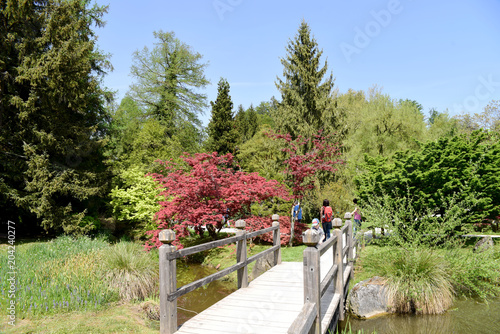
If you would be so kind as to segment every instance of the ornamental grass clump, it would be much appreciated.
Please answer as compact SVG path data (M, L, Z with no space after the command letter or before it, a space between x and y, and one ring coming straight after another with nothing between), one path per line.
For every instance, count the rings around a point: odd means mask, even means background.
M393 312L400 313L431 314L439 314L445 312L452 304L454 297L454 293L448 272L446 260L439 254L428 249L415 248L406 250L396 250L388 256L386 263L382 267L385 271L381 274L387 278L388 300Z
M154 260L151 254L144 251L141 246L128 242L120 242L113 246L105 253L104 264L107 269L106 278L111 288L117 290L121 299L126 301L133 300L143 300L150 296L154 296L158 290L157 284L159 277L159 270L158 262Z

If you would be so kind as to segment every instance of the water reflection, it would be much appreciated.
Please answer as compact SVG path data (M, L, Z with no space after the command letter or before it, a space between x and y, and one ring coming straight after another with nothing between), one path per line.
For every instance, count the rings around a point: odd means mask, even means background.
M220 280L218 280L195 290L178 298L178 324L180 325L194 316L212 305L236 290L236 283ZM217 270L209 268L196 264L190 264L188 265L178 261L177 268L177 287L179 287L210 275Z
M474 333L481 334L500 333L500 299L493 300L488 303L483 303L472 299L456 301L451 309L443 315L411 316L403 316L391 315L365 320L349 319L351 328L354 332L358 330L363 330L365 334L371 333L375 331L379 334L423 334L434 333L438 334L445 333L470 334ZM345 322L341 324L341 328L345 327L347 323Z

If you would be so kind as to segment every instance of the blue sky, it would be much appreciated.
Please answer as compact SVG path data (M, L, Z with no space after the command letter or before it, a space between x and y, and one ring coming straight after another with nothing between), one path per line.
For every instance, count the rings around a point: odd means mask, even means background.
M500 0L417 1L403 0L366 1L314 0L310 1L212 0L143 0L96 0L99 5L109 5L106 27L97 29L99 48L110 55L114 70L105 77L104 85L118 92L118 100L127 92L133 78L129 75L133 52L154 45L153 31L174 31L177 38L203 55L203 61L209 63L205 73L211 84L205 91L210 102L216 99L218 82L221 77L227 78L231 88L230 92L234 106L241 104L246 108L252 103L256 105L273 97L281 99L274 83L283 70L280 59L286 56L285 46L296 34L302 18L308 23L320 47L324 51L322 60L327 60L329 69L336 79L335 86L343 93L350 88L365 91L376 85L393 98L417 100L423 107L426 114L431 107L455 115L463 111L471 113L481 112L489 101L500 99ZM206 126L211 116L208 108L201 118Z

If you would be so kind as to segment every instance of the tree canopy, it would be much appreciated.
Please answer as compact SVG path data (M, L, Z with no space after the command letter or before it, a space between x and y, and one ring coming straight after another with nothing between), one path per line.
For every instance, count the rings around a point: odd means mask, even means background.
M306 22L302 21L297 34L294 39L290 40L286 49L288 55L280 60L283 67L283 79L277 77L276 86L281 94L281 100L273 113L276 129L284 133L289 133L294 139L301 135L305 137L312 137L321 129L330 134L336 133L339 137L343 132L341 111L335 107L334 92L334 81L332 73L324 79L328 70L327 61L321 66L320 61L323 51L319 49L318 44L311 34L311 30Z
M215 101L211 102L212 110L211 112L212 116L208 126L208 135L209 135L206 146L209 151L220 153L219 154L234 153L238 136L236 131L232 108L233 108L233 103L229 94L230 87L226 79L221 78L218 84L218 93Z
M46 229L63 230L68 233L86 232L89 227L81 224L86 211L96 209L95 198L106 195L107 186L106 171L103 161L102 151L107 115L104 105L111 96L101 86L102 77L110 66L106 56L98 51L93 26L103 26L102 17L107 8L96 6L90 7L88 1L66 0L31 1L1 1L0 20L0 88L0 150L2 157L0 161L0 211L12 217L17 217L22 224L33 220Z
M395 199L407 197L409 193L414 199L411 203L412 209L407 212L413 212L418 215L429 211L437 217L445 217L449 203L453 202L468 201L470 205L465 213L470 223L478 223L485 219L493 219L500 216L500 164L500 145L498 135L477 131L468 136L464 134L419 144L421 149L414 151L398 152L389 159L382 157L372 157L366 156L364 171L356 180L359 191L359 196L362 200L369 201L370 196L388 196ZM422 217L407 217L412 220Z
M186 122L197 127L202 126L198 117L206 106L206 95L199 92L198 89L206 87L209 83L204 73L207 64L201 62L202 55L193 51L191 47L177 39L173 32L165 32L161 31L154 32L154 36L158 41L152 50L146 47L141 51L136 51L133 56L133 64L130 72L137 82L130 86L130 94L149 114L162 121L167 125L167 134L171 136L175 133L177 128L182 127Z

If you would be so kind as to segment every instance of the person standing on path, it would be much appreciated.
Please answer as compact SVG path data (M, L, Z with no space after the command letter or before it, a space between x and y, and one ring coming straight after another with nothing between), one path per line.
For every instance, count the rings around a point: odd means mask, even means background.
M361 229L361 214L358 207L357 206L357 200L356 198L352 200L355 206L355 207L354 211L350 214L353 216L354 224L353 229L354 227L354 234L356 234L356 231Z
M302 209L300 206L300 202L297 200L296 200L292 209L292 216L294 221L300 223L301 223L302 217Z
M323 229L325 234L325 241L330 238L330 231L332 227L333 211L329 204L329 200L325 199L323 202L323 206L320 210L320 214L322 222Z

